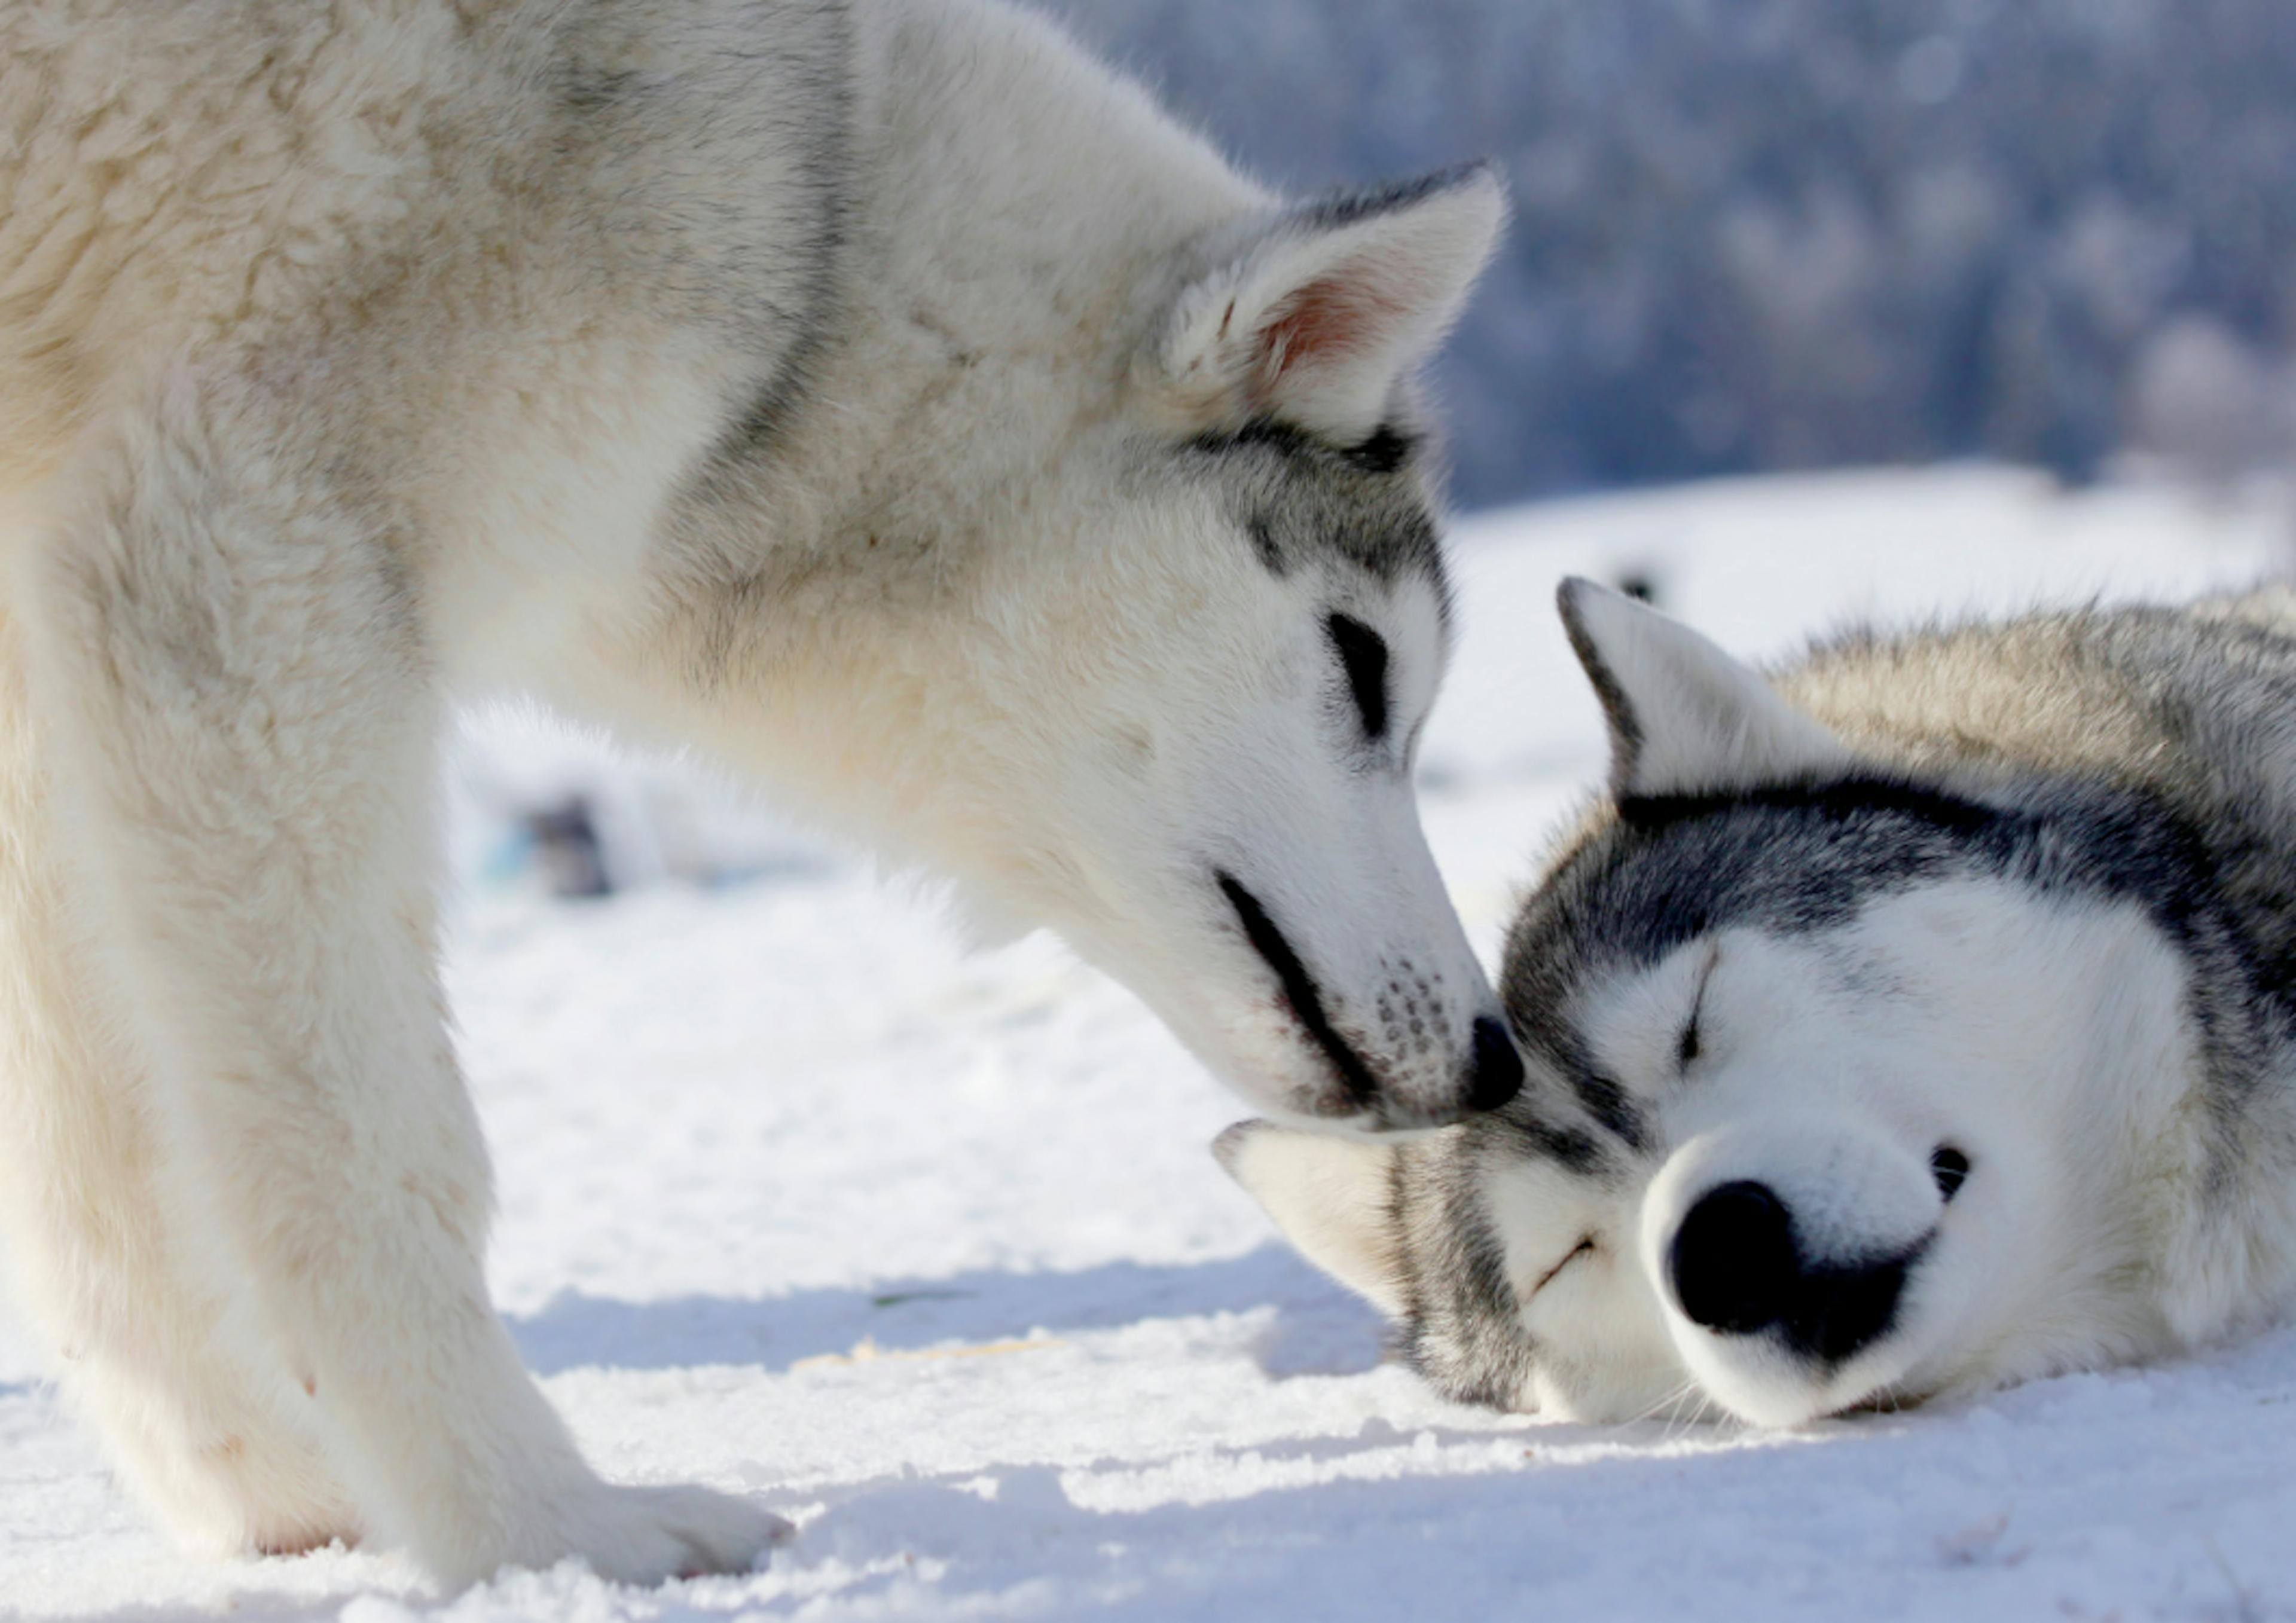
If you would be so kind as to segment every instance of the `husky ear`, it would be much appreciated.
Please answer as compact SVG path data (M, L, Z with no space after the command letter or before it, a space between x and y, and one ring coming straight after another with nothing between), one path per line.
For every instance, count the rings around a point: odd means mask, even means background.
M1620 799L1707 792L1794 782L1842 767L1850 758L1847 748L1824 727L1783 700L1762 676L1701 635L1626 596L1573 578L1561 586L1557 600L1569 637L1604 709L1612 742L1611 791Z
M1387 189L1303 204L1253 224L1225 244L1211 270L1195 277L1167 308L1152 345L1152 369L1188 421L1210 429L1271 417L1349 447L1370 438L1385 420L1396 386L1445 334L1495 246L1505 211L1504 187L1491 165L1475 164Z
M1310 1261L1392 1316L1403 1310L1403 1271L1391 1197L1392 1149L1376 1143L1283 1127L1258 1119L1232 1126L1216 1140L1213 1152L1226 1170L1258 1201L1290 1241Z

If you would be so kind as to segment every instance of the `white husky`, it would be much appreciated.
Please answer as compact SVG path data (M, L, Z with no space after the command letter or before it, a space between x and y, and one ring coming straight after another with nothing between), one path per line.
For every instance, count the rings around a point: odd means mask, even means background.
M444 1025L434 954L433 743L448 693L509 684L631 734L691 742L1029 922L1048 922L1141 992L1215 1068L1270 1109L1371 1128L1436 1123L1511 1094L1521 1068L1420 837L1408 768L1446 655L1447 607L1409 376L1461 302L1498 228L1501 192L1483 169L1305 206L1281 206L1029 18L972 0L16 0L0 8L0 1201L28 1294L127 1475L176 1530L220 1546L286 1550L362 1533L407 1545L446 1582L578 1553L618 1578L749 1566L775 1524L735 1497L602 1483L521 1369L481 1281L489 1169Z
M2296 613L2284 593L2179 610L2080 611L1835 642L1769 681L1660 616L1581 583L1564 588L1565 621L1611 723L1611 793L1565 838L1512 932L1501 990L1532 1066L1521 1096L1498 1114L1395 1146L1250 1125L1223 1141L1222 1157L1311 1256L1397 1316L1406 1356L1455 1397L1592 1419L1708 1406L1769 1424L2165 1354L2225 1336L2296 1301Z

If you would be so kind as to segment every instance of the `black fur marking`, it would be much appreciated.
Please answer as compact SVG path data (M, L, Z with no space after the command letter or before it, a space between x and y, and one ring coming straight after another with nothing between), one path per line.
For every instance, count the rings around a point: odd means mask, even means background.
M1304 202L1295 212L1295 217L1313 227L1326 229L1341 227L1406 207L1471 182L1491 169L1489 160L1480 159L1462 162L1422 176L1369 188L1350 189Z
M706 497L740 488L753 472L778 454L791 425L813 398L823 360L844 312L839 287L848 257L855 196L854 88L849 61L853 42L849 21L840 11L821 59L805 75L823 112L805 119L799 152L800 193L807 207L809 234L751 246L774 270L775 286L792 260L801 268L794 291L782 300L756 296L732 312L726 340L756 353L761 365L746 398L729 412L715 441L695 465L688 487ZM630 87L618 82L603 86L627 96ZM594 107L610 106L593 94Z
M1588 1135L1575 1128L1562 1127L1516 1111L1505 1111L1477 1123L1480 1131L1498 1134L1514 1141L1515 1148L1505 1159L1527 1159L1557 1165L1575 1174L1591 1174L1602 1168L1604 1158L1600 1143Z
M1383 441L1374 467L1286 423L1260 420L1217 434L1201 434L1177 446L1177 455L1229 459L1222 481L1232 488L1233 512L1265 568L1280 577L1319 557L1344 560L1383 584L1411 573L1431 586L1445 627L1451 624L1451 591L1442 568L1442 542L1423 484L1404 466L1386 467L1394 447ZM1416 443L1398 431L1395 443Z
M1290 574L1290 563L1275 539L1272 526L1264 516L1255 515L1247 521L1246 531L1262 564L1271 575L1280 579Z
M1584 624L1577 606L1577 583L1566 580L1557 590L1557 602L1567 637L1597 696L1608 726L1612 756L1611 780L1614 789L1621 791L1631 783L1643 746L1644 735L1632 702L1607 665Z
M1966 834L1997 826L2013 813L1942 791L1901 780L1875 776L1855 776L1820 783L1777 785L1696 794L1624 797L1617 802L1620 822L1641 830L1655 832L1674 822L1708 816L1721 811L1775 809L1807 812L1827 823L1839 824L1874 814L1901 814L1939 829Z
M1226 872L1215 871L1215 877L1254 949L1275 973L1286 999L1303 1029L1324 1053L1347 1096L1359 1106L1368 1107L1377 1097L1378 1081L1345 1038L1330 1023L1316 982L1281 931L1251 892Z
M1182 456L1224 458L1221 482L1229 488L1237 523L1245 529L1264 565L1281 576L1305 561L1335 558L1353 564L1384 584L1414 574L1433 586L1446 627L1450 624L1450 606L1439 537L1424 482L1414 475L1412 456L1418 441L1403 430L1387 430L1352 449L1328 445L1291 424L1258 419L1236 428L1179 442L1176 452Z
M1517 1018L1512 996L1506 998L1509 1022L1520 1044L1541 1060L1551 1072L1561 1077L1594 1124L1630 1152L1643 1149L1648 1136L1643 1112L1623 1086L1597 1067L1579 1032L1566 1021L1556 1019L1533 1028ZM1520 1117L1520 1109L1506 1113Z
M796 400L787 376L778 372L753 391L737 415L727 424L712 453L713 459L741 463L769 455L793 415Z
M1367 439L1351 447L1341 447L1340 456L1367 473L1393 474L1406 467L1418 453L1420 439L1382 422Z
M591 119L629 100L638 85L638 75L626 70L592 71L573 67L566 74L560 88L561 100L570 113L582 119Z
M1226 455L1246 450L1267 449L1285 457L1304 457L1330 451L1300 429L1271 420L1256 419L1232 430L1205 431L1185 442L1186 450L1209 455Z
M1519 1406L1524 1381L1538 1362L1538 1343L1523 1331L1515 1289L1508 1273L1505 1244L1479 1196L1479 1164L1496 1152L1503 1156L1513 1148L1481 1132L1481 1124L1500 1122L1497 1117L1484 1117L1469 1125L1458 1155L1433 1193L1439 1208L1432 1224L1423 1221L1404 1225L1409 1266L1406 1316L1398 1348L1411 1367L1456 1400L1505 1409ZM1398 1186L1399 1217L1410 1208L1406 1179Z
M1423 443L1422 437L1383 423L1364 440L1346 447L1327 441L1293 424L1261 417L1232 430L1210 431L1186 441L1189 449L1215 456L1250 449L1265 449L1292 459L1337 461L1358 471L1382 477L1400 473L1412 463Z
M1589 1065L1581 1065L1568 1073L1572 1088L1587 1111L1631 1152L1644 1148L1646 1135L1643 1114L1621 1083Z
M2064 779L2041 780L2014 805L1997 806L1887 777L1857 777L1719 795L1630 799L1619 805L1619 821L1600 831L1560 865L1517 919L1501 978L1510 1024L1571 1076L1568 1057L1583 1041L1570 1026L1575 990L1592 968L1646 964L1714 930L1745 925L1788 934L1843 924L1876 899L1957 873L1999 874L2039 896L2086 897L2139 907L2193 968L2188 1006L2213 1067L2235 1101L2262 1073L2242 1058L2246 1005L2280 1030L2296 1029L2296 958L2267 950L2226 898L2225 865L2239 850L2212 848L2196 824L2154 792ZM1599 947L1599 963L1578 955ZM2228 997L2210 986L2241 988Z
M1385 737L1389 718L1387 677L1390 656L1386 643L1374 628L1349 616L1334 612L1326 618L1326 629L1342 664L1366 737L1374 742Z

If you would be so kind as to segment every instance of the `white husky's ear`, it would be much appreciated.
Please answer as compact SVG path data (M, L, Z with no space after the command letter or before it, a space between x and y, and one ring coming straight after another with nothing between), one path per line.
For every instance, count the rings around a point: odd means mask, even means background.
M1349 446L1369 438L1384 422L1397 384L1443 337L1496 244L1505 210L1504 189L1494 168L1479 163L1390 188L1304 204L1244 227L1219 250L1213 268L1192 280L1168 307L1152 340L1152 367L1186 419L1209 429L1269 417Z
M1699 634L1633 600L1578 578L1564 581L1557 596L1566 630L1604 709L1612 742L1612 792L1620 799L1700 793L1791 783L1842 768L1850 759L1849 750L1824 727L1783 700L1762 676Z
M1391 1194L1392 1149L1376 1143L1283 1127L1256 1119L1228 1127L1215 1143L1214 1153L1228 1173L1260 1203L1280 1229L1307 1258L1391 1316L1401 1312L1403 1272Z

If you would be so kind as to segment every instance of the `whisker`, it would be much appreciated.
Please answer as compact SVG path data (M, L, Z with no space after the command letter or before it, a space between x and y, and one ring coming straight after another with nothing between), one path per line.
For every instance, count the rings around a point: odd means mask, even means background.
M1698 1410L1693 1410L1685 1416L1685 1407L1696 1398L1702 1406L1707 1396L1700 1390L1694 1379L1686 1379L1675 1393L1669 1406L1668 1418L1662 1434L1662 1441L1671 1442L1698 1422Z
M1640 1412L1628 1418L1626 1424L1636 1424L1652 1420L1661 1409L1677 1409L1693 1389L1694 1381L1685 1381L1663 1394Z

